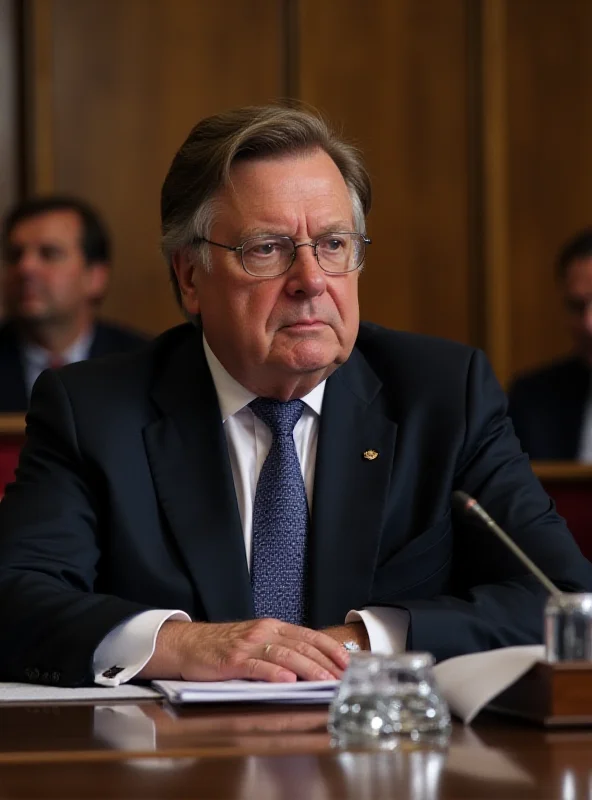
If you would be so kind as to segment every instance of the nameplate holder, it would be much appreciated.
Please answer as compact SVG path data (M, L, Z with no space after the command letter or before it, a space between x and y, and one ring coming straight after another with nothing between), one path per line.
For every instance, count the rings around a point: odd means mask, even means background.
M545 727L580 726L592 726L592 662L582 661L566 661L553 663L538 662L516 682L497 697L489 704L488 709L529 720Z

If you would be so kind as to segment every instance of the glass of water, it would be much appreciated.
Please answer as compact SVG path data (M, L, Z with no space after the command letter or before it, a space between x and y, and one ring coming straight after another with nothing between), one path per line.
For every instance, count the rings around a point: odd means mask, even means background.
M380 744L387 747L402 735L408 736L415 741L428 736L447 736L450 730L450 714L447 704L441 695L435 681L432 670L434 660L431 654L410 652L392 656L368 653L356 653L351 655L350 662L330 709L328 728L339 744L341 740L350 745Z

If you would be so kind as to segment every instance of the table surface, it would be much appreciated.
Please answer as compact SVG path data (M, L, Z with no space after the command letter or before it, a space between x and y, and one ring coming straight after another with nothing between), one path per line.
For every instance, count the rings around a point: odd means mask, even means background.
M295 798L310 800L380 800L384 798L435 800L454 798L560 798L566 800L592 797L592 731L573 729L548 731L492 715L483 715L470 727L455 725L448 743L418 743L402 739L389 751L341 750L332 746L326 730L327 711L316 707L283 708L278 706L204 707L175 711L163 703L0 706L0 798L78 798L174 798L284 800Z

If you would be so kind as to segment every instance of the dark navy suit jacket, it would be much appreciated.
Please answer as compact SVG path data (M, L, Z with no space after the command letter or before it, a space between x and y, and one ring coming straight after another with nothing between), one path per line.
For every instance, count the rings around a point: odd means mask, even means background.
M243 536L221 416L199 329L185 325L171 330L137 353L85 362L43 373L34 389L24 450L16 478L0 507L0 607L10 611L0 615L0 680L31 680L72 686L92 680L92 658L97 645L116 624L148 608L184 608L195 620L222 621L252 619L254 611ZM408 647L431 651L439 659L473 651L542 641L545 592L490 532L451 513L451 493L459 488L476 497L562 590L592 591L592 572L532 471L506 416L506 400L483 353L463 345L363 324L351 357L327 381L319 432L310 541L309 587L310 625L316 628L342 623L349 609L378 605L405 608L410 616ZM373 461L362 457L371 448L379 454Z
M19 340L15 325L11 321L0 326L0 412L25 412L28 406L28 400L24 369L20 355ZM136 349L147 341L147 338L136 332L126 328L98 321L95 326L95 330L88 358L95 358L115 353L126 352Z
M514 424L515 430L524 450L535 460L573 460L577 458L585 408L589 395L591 371L581 359L572 357L551 364L518 377L511 386L509 392L509 413Z

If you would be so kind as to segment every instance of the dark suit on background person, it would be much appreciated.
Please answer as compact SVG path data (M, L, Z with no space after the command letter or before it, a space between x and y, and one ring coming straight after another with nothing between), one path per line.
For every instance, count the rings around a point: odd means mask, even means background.
M555 362L540 369L518 376L512 384L508 392L509 405L508 412L523 448L533 460L574 460L578 457L585 409L590 394L590 369L580 357L573 357Z
M21 352L21 347L15 324L10 321L0 325L0 413L17 413L26 411L29 401ZM122 353L136 349L146 343L146 339L138 333L124 327L99 321L95 326L88 356L90 359L117 353Z
M563 245L557 256L555 267L557 286L562 298L567 326L573 343L573 354L514 377L509 389L509 413L524 450L535 460L575 460L592 461L592 438L590 410L590 380L592 360L592 227L579 232Z
M139 353L82 363L43 374L35 388L18 482L9 488L0 510L0 605L10 611L0 617L0 677L19 681L46 674L65 686L89 682L93 651L111 628L137 612L154 607L185 609L195 620L226 621L252 618L253 605L236 500L216 395L204 355L201 331L187 324L166 333ZM316 628L340 623L349 609L373 605L398 606L410 612L409 649L432 651L438 659L472 651L541 640L545 591L489 532L450 515L450 495L456 488L479 496L484 506L563 590L584 591L592 589L592 568L580 553L532 472L505 416L505 399L482 353L465 346L365 324L348 361L328 379L320 431L312 525L310 624ZM379 454L373 461L362 457L371 448Z

